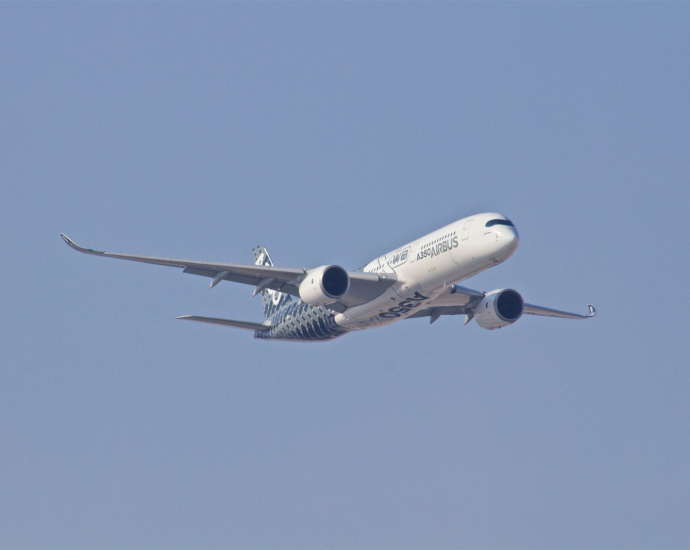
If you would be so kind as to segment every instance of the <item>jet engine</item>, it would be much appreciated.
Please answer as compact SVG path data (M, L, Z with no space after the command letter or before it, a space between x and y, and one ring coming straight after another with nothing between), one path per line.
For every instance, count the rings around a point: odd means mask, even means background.
M348 292L350 284L350 279L346 270L339 266L333 265L321 267L308 271L305 278L299 285L299 294L302 301L310 305L319 306L325 306L335 302L342 297Z
M524 302L521 296L517 291L510 289L501 289L490 292L486 295L474 309L474 318L479 326L489 330L498 329L511 324L517 321L522 316L524 308Z

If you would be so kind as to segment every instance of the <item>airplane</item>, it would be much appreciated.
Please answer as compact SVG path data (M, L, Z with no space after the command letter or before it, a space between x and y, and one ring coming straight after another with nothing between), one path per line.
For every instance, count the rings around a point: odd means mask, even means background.
M446 315L465 315L464 325L474 319L480 327L490 330L503 328L517 322L523 314L573 319L593 318L597 313L590 303L589 313L584 315L528 304L516 290L506 288L483 293L457 284L505 261L513 255L519 243L518 233L513 223L502 214L482 213L452 223L375 259L360 269L348 271L337 265L324 265L314 269L275 267L264 245L253 248L254 265L195 261L104 252L80 247L62 233L61 237L71 248L86 254L180 268L183 272L210 278L211 289L224 280L255 286L252 296L261 295L265 317L265 322L252 322L184 314L178 319L222 325L254 331L254 337L259 339L297 341L328 341L354 331L386 326L404 319L428 317L431 323Z

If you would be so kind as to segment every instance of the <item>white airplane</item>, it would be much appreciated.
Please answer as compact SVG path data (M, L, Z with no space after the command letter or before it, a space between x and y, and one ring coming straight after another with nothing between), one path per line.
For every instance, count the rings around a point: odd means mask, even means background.
M509 326L524 314L576 319L592 318L597 312L591 304L587 316L524 303L522 296L515 290L505 288L484 293L455 284L509 259L516 249L520 240L514 224L504 216L494 213L483 213L462 219L377 258L362 268L350 272L337 265L326 265L312 269L275 267L263 245L254 249L255 265L248 265L193 261L111 253L80 247L63 234L61 236L69 246L82 253L181 268L184 272L211 278L210 289L223 280L255 285L253 296L261 293L266 321L261 323L187 315L177 318L253 330L255 338L280 340L321 341L331 340L352 331L384 326L403 319L429 317L431 324L443 315L465 315L465 324L473 319L483 328L491 330Z

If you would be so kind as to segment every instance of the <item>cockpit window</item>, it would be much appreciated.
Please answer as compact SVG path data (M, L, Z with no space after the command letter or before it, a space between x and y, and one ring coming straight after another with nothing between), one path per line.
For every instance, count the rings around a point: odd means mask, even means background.
M514 227L514 225L510 220L504 219L495 219L488 221L485 225L485 227L491 227L495 225L502 225Z

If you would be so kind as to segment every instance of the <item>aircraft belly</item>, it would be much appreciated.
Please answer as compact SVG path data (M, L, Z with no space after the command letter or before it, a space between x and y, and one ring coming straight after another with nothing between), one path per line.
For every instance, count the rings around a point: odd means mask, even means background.
M335 321L337 325L348 330L363 330L393 323L409 316L422 309L438 295L440 291L423 293L418 291L418 285L402 283L388 289L383 295L367 304L348 309L343 313L335 315Z

